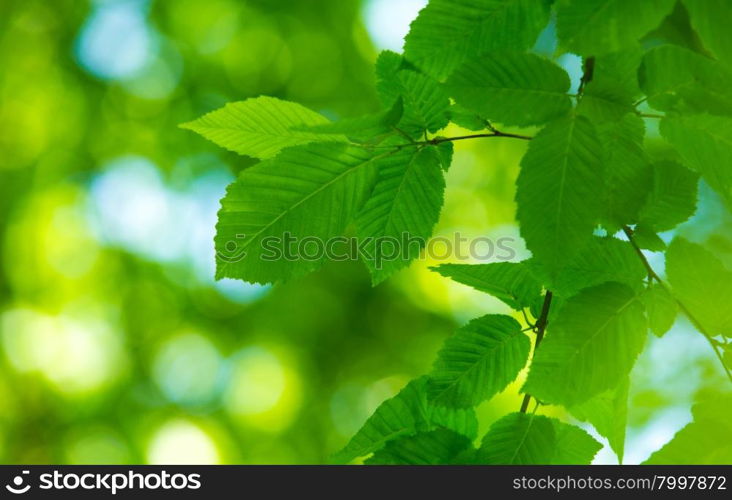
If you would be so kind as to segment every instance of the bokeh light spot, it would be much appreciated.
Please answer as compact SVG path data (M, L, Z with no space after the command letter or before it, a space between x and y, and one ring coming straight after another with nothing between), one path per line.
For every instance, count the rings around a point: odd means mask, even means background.
M149 444L147 452L147 460L149 464L220 464L220 455L216 444L212 437L198 426L186 420L177 419L165 423L154 435Z
M182 249L182 234L177 231L178 227L169 223L174 219L173 212L176 207L171 206L171 200L155 165L142 157L126 157L115 160L106 166L103 173L93 181L91 188L93 218L99 234L104 242L123 246L160 260L170 260L178 256ZM178 212L176 216L186 220L186 214Z
M131 459L131 454L126 444L117 433L103 427L85 426L74 430L67 438L66 455L68 464L121 464L128 463Z
M269 349L259 346L251 346L240 351L233 357L231 372L229 376L229 384L224 397L224 403L228 411L247 425L271 432L277 432L288 425L299 407L301 394L299 377L284 360Z
M76 55L83 67L96 76L106 79L119 79L132 76L146 65L154 44L154 40L145 18L146 1L141 0L116 1L98 2L82 28L76 43Z
M237 414L246 415L256 414L268 411L275 406L283 394L285 387L285 379L284 370L279 360L271 352L259 347L253 347L243 350L237 357L232 375L233 383L227 396L229 409Z
M63 316L51 316L27 309L15 309L4 312L1 318L3 346L10 361L19 372L40 372L62 392L69 394L81 394L97 389L110 382L118 375L123 363L119 338L104 322L85 318L84 322Z
M156 356L154 363L154 376L157 383L168 398L175 402L189 404L200 404L206 402L216 395L216 390L221 373L221 359L218 351L210 341L199 334L187 333L175 337L164 344Z
M409 31L409 25L423 7L427 5L427 0L369 0L365 3L363 13L367 29L375 45L380 49L386 49L401 52L403 45L403 39Z

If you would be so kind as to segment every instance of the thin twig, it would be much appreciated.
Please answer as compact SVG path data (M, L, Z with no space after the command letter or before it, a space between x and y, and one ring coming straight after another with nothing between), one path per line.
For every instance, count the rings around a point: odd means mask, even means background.
M657 114L649 113L645 113L637 112L637 115L643 118L663 119L665 116Z
M442 143L449 142L472 139L483 138L501 137L521 139L522 140L530 140L534 137L523 135L497 131L490 133L485 133L461 136L453 137L437 137L421 141L415 141L403 132L395 128L396 131L408 138L410 142L404 144L385 146L371 146L370 149L395 149L400 150L406 147L418 147L430 145L438 145Z
M524 320L529 327L529 329L534 330L536 325L530 321L527 314L526 313L525 308L520 309L524 319Z
M536 323L536 338L534 347L534 351L532 355L532 361L540 344L543 339L548 322L548 317L553 296L552 292L547 290L545 294L541 312ZM532 396L527 393L524 397L521 405L520 412L526 413L530 400ZM539 402L537 399L537 405Z
M445 142L452 142L462 140L480 138L503 137L520 139L525 140L532 140L534 137L518 134L508 133L497 131L493 132L453 137L436 137L432 139L418 144L423 144L436 145Z
M726 364L723 356L720 352L712 335L708 333L701 323L686 306L686 305L673 294L669 288L653 269L641 249L637 244L633 236L633 231L629 226L624 226L623 231L646 268L649 278L656 281L674 300L679 308L687 317L693 325L708 341L721 364L728 378L732 381L732 373Z
M409 143L413 145L417 144L406 132L395 126L391 127L401 135L409 141L411 142Z

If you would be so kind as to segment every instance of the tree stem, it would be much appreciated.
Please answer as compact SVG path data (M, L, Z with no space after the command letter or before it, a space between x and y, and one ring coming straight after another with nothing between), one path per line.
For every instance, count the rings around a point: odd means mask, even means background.
M732 373L726 364L716 342L711 334L705 329L701 323L686 306L683 302L676 297L653 269L641 249L637 244L633 236L633 231L629 226L624 226L623 231L639 257L646 269L650 280L654 280L672 297L679 308L689 320L696 329L704 336L711 346L716 356L720 362L728 378L732 383Z
M650 113L646 113L638 112L637 115L643 118L647 118L662 119L665 117L662 115Z
M548 322L548 317L553 295L552 292L547 290L545 294L541 312L535 326L536 336L534 351L532 355L532 361L540 344L543 339ZM526 413L531 397L531 395L527 393L524 397L521 405L520 412Z
M503 137L520 139L525 140L530 140L534 137L519 134L507 133L496 130L490 133L484 133L453 137L437 137L426 141L418 142L415 144L436 145L445 142L452 142L462 140L480 138Z

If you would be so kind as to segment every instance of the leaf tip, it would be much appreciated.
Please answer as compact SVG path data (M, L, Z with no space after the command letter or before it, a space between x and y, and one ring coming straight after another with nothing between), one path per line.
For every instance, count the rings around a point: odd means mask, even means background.
M178 128L186 130L190 130L196 132L196 120L186 122L178 124Z

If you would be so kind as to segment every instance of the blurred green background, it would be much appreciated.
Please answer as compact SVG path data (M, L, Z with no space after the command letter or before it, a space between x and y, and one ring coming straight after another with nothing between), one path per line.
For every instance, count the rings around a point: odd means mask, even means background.
M0 4L0 364L0 460L4 463L322 463L345 442L382 400L396 393L409 379L427 371L441 342L463 321L486 312L508 312L499 302L432 274L424 260L374 289L361 263L333 263L303 280L271 288L213 279L213 235L218 202L226 186L251 161L216 147L176 126L229 102L263 94L298 101L332 118L376 111L372 64L381 48L399 50L410 21L424 4L423 0L3 0ZM690 402L698 389L722 379L704 339L680 322L662 341L653 338L634 372L626 462L640 462L690 420ZM458 144L438 234L513 236L520 259L524 254L514 223L513 186L524 145L506 140ZM479 409L483 430L498 416L519 406L516 383ZM577 76L580 61L566 56L559 60ZM598 463L615 461L608 449L598 454ZM715 200L701 208L713 214ZM551 28L543 40L551 45Z

